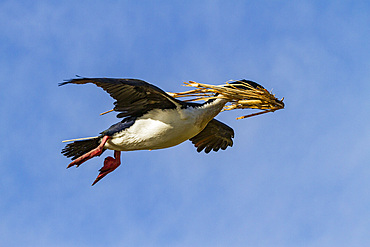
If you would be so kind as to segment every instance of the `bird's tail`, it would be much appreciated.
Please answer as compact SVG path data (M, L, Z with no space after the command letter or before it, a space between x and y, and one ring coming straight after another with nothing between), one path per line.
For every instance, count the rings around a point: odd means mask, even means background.
M72 160L74 160L81 156L98 147L100 143L101 139L100 135L99 137L94 137L90 139L86 140L83 140L75 141L72 143L67 144L63 150L60 152L64 155L69 158L72 157ZM103 152L105 151L104 149Z

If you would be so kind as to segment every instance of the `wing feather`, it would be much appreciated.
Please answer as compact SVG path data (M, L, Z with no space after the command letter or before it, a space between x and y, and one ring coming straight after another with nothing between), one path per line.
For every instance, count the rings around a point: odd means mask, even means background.
M77 78L59 84L59 86L71 83L72 84L81 84L92 83L106 91L110 96L116 100L114 103L114 111L120 112L117 116L118 118L127 117L138 117L143 115L149 111L156 108L163 109L173 109L184 104L183 102L172 97L158 87L138 79L124 79L102 78Z
M220 149L225 150L228 146L232 146L233 142L232 138L234 137L234 132L232 128L221 122L213 118L202 131L197 135L189 139L197 148L197 151L200 152L203 150L208 153L212 150L216 152Z

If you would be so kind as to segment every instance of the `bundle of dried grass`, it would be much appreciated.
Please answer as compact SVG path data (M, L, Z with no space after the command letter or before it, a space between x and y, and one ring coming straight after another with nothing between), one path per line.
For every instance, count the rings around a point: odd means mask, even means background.
M283 99L279 100L275 97L276 96L260 86L254 87L247 82L249 81L229 81L222 85L215 86L215 85L206 84L191 81L187 82L184 82L185 86L190 87L195 87L196 89L178 93L167 93L176 98L185 97L196 97L184 101L191 101L208 100L214 98L226 98L229 102L225 106L223 110L245 109L247 108L264 110L264 111L239 117L236 119L242 119L278 110L284 108Z

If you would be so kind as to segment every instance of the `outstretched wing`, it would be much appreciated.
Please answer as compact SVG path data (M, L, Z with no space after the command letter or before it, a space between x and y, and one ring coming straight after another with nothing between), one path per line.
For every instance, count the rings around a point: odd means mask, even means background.
M116 100L114 103L114 111L120 112L117 116L118 118L125 117L138 117L143 115L153 109L173 109L178 106L182 106L183 102L175 99L159 88L144 81L136 79L124 79L102 78L78 78L58 84L59 86L71 83L72 84L80 84L93 83L107 92L110 96Z
M213 149L216 153L220 149L225 150L228 146L232 146L233 144L232 138L234 137L234 132L232 128L221 122L213 118L204 129L198 134L190 139L189 140L197 147L197 151L200 152L205 148L205 153L209 153Z

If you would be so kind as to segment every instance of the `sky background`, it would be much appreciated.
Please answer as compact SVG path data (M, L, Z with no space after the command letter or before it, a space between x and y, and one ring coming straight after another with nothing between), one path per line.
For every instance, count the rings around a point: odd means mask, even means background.
M273 246L370 246L370 116L370 5L369 1L142 1L4 1L0 2L0 146L0 246ZM190 141L165 150L127 152L122 154L122 166L91 188L105 157L114 153L110 150L77 168L65 169L70 161L60 154L65 139L93 136L118 121L114 114L99 116L101 112L111 109L113 101L105 92L93 85L70 85L58 87L58 83L76 76L97 77L138 78L154 84L167 91L183 91L182 83L190 80L212 84L220 84L231 79L253 79L285 100L286 108L277 112L243 120L234 119L251 112L247 110L221 113L217 118L235 129L234 146L218 153L198 154Z

